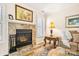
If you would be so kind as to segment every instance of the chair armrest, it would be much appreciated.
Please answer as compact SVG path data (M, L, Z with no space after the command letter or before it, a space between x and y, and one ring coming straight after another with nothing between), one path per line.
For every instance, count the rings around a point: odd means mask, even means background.
M74 42L70 42L70 45L76 45L74 46L78 45Z

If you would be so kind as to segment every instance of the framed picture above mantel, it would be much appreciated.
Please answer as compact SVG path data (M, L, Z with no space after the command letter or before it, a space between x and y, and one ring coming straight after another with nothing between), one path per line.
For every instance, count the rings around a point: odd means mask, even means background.
M18 20L30 22L33 22L33 11L23 7L18 5L15 5L15 19Z
M79 14L75 15L69 16L67 16L65 22L65 26L68 28L78 28L79 26Z

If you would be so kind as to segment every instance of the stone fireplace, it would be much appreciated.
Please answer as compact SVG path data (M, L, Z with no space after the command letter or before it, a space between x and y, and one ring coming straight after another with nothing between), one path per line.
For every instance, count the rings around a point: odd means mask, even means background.
M15 39L13 39L9 38L9 50L12 50L9 52L13 52L14 50L17 51L17 48L20 48L24 46L30 45L30 44L34 47L36 44L36 29L34 24L27 24L13 23L9 23L8 26L8 31L9 37L11 34L12 37L12 38L15 37ZM12 35L14 35L16 36L12 36Z

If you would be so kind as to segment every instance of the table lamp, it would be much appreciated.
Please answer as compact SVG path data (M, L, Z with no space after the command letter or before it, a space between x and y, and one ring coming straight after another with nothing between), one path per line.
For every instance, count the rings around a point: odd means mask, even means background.
M51 22L50 25L50 35L53 36L52 33L53 35L53 28L55 28L54 22Z

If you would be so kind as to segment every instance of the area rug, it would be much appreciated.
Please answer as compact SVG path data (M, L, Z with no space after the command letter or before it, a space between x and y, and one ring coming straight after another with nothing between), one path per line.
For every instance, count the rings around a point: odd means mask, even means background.
M53 49L53 45L51 44L52 45L48 44L45 46L41 45L37 45L37 47L32 47L32 45L30 45L23 47L19 49L18 50L18 51L8 55L11 56L47 56L49 51L52 49Z
M37 47L32 47L32 45L29 45L21 48L16 52L9 54L9 56L48 56L49 50L50 52L53 48L53 45L51 44L46 44L46 46L40 45L35 46ZM71 52L68 52L68 54L65 56L77 56L75 55L79 56L79 54L75 54ZM61 55L64 56L66 55ZM52 53L53 53L53 52L52 51ZM67 53L67 52L66 52L66 53Z

